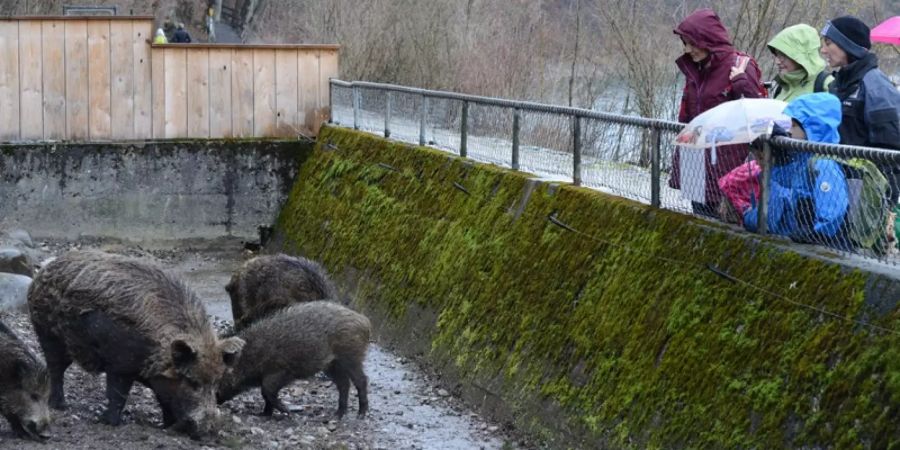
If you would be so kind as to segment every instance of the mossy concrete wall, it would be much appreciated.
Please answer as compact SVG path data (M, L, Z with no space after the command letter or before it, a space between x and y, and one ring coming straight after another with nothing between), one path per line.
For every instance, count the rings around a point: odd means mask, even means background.
M230 236L255 239L258 226L273 223L289 191L301 162L312 150L311 144L290 140L185 140L92 144L68 143L0 144L0 228L24 228L37 237L73 238L86 237L109 237L142 242Z
M420 348L439 371L458 381L460 392L526 432L541 437L548 447L661 448L888 448L900 442L900 340L898 330L897 288L893 280L792 252L770 242L590 190L535 182L523 174L460 160L446 154L344 129L324 128L315 151L303 166L276 227L282 248L322 260L344 284L357 306L375 318L381 336L410 349Z

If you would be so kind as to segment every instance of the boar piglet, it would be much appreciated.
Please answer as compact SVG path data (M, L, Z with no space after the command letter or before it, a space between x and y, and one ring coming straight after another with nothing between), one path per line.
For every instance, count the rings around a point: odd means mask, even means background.
M241 357L233 370L228 370L219 387L217 399L221 403L248 389L259 387L265 400L263 415L271 415L274 409L287 413L287 409L277 397L280 389L297 379L310 377L323 370L334 382L339 392L338 417L342 417L347 411L349 387L351 380L356 388L359 400L358 417L364 417L368 409L367 378L363 370L363 362L368 346L371 330L370 322L365 316L333 302L316 301L290 306L260 320L239 333L239 337L246 341Z
M226 288L231 300L235 329L239 331L256 321L276 311L296 303L337 298L337 292L325 269L319 263L303 258L279 254L259 256L249 260L234 272Z
M143 261L105 253L76 251L64 254L39 271L27 294L32 322L47 361L51 384L50 407L65 409L63 374L73 360L90 373L106 373L108 407L100 419L107 424L118 425L131 387L136 380L152 389L161 407L164 425L197 438L209 431L218 410L215 404L215 389L227 366L235 362L243 344L239 338L218 339L201 302L182 280L157 266Z
M6 418L17 435L24 438L41 441L46 440L49 436L50 417L48 404L50 385L46 367L43 361L38 357L5 325L0 321L0 411Z

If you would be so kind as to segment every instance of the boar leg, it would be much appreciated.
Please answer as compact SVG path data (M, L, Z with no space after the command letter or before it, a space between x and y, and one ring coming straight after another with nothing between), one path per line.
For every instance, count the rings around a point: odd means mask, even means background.
M368 409L367 384L368 380L363 370L362 362L352 364L348 371L348 374L354 385L357 391L358 399L359 403L358 418L364 418Z
M107 409L101 417L102 422L112 426L117 426L121 424L121 415L134 380L133 378L107 372L106 377L107 384L106 389L106 393L108 402Z
M175 417L167 403L163 402L158 394L156 396L159 405L162 411L163 421L163 428L169 428L176 423Z
M288 409L278 398L279 391L285 386L291 382L293 378L288 374L284 372L280 372L264 377L261 384L261 391L265 401L264 411L262 413L263 416L271 416L275 409L284 413L289 413Z
M326 373L333 381L338 388L339 398L339 406L336 414L339 419L345 415L348 407L348 401L350 381L347 370L337 361L335 361L327 368Z
M66 370L72 362L71 358L68 354L63 340L49 332L43 331L41 327L34 327L40 344L46 358L47 366L51 384L51 391L49 399L49 406L54 409L61 410L66 410L66 405L64 391L64 374Z

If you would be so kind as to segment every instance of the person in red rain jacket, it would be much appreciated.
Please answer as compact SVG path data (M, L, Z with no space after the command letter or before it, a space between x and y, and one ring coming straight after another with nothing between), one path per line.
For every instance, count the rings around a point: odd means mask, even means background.
M754 59L738 51L733 47L728 32L714 11L705 7L694 12L687 17L675 28L674 33L680 37L684 47L684 54L676 60L677 67L684 73L686 80L679 113L679 121L686 123L698 115L722 103L742 98L758 98L767 96L761 81L761 73ZM676 150L673 157L671 175L669 181L670 187L682 190L682 195L691 200L693 213L717 218L717 209L722 196L717 180L745 161L749 151L749 145L722 145L714 149L698 150Z

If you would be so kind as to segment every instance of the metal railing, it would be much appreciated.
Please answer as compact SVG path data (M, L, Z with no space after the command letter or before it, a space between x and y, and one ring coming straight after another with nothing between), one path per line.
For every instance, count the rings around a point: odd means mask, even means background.
M685 127L682 123L561 106L494 98L368 82L348 82L332 79L330 83L332 123L379 134L402 141L427 145L477 160L533 173L543 178L571 182L659 207L687 213L697 212L696 205L685 199L684 191L691 188L706 189L704 180L681 177L682 185L676 190L668 183L675 153L674 136ZM821 158L830 157L848 170L856 170L846 161L868 160L880 168L897 166L900 173L900 152L879 149L823 144L777 137L763 141L756 154L761 170L755 191L745 193L756 205L756 232L781 234L798 241L822 245L847 253L861 254L881 261L900 262L892 245L857 242L863 233L853 228L864 222L870 227L883 217L885 239L892 203L856 205L854 219L861 217L868 220L845 221L840 230L828 230L814 208L792 210L792 226L808 230L802 236L786 233L780 221L785 220L783 208L776 209L776 217L769 218L771 186L780 186L777 195L783 195L785 161L807 164L811 155L813 164ZM790 196L811 195L813 178L803 182L802 175ZM860 202L860 192L849 192L850 202ZM744 216L739 213L731 222L742 223ZM872 178L858 177L869 186ZM850 217L853 204L844 215Z

